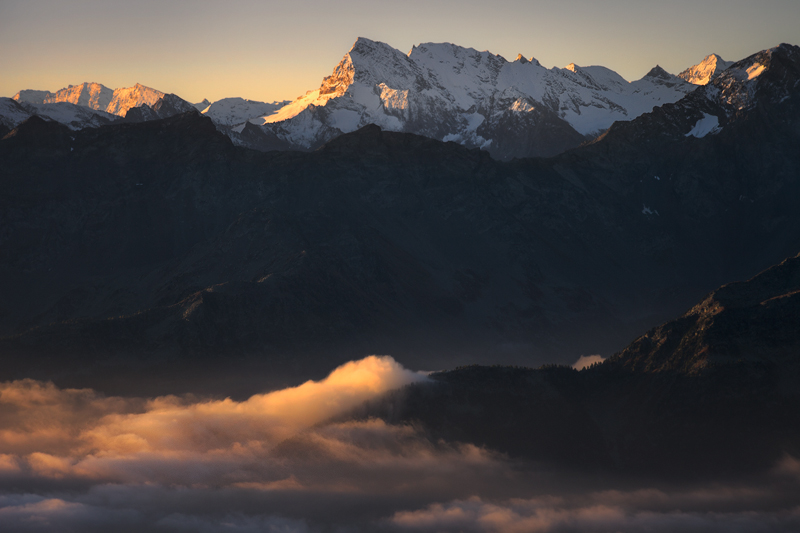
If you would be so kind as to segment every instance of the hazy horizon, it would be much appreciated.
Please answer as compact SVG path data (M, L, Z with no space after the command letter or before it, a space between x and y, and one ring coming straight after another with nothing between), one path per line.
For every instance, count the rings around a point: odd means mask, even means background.
M350 0L333 5L315 1L293 6L244 0L227 6L206 0L165 5L149 0L135 4L86 0L68 2L11 0L0 5L0 43L13 53L0 57L0 95L10 97L24 89L55 91L74 83L96 82L112 88L127 87L139 83L196 102L236 96L260 101L291 100L318 87L360 35L406 52L422 42L448 42L494 53L513 61L518 53L538 59L544 66L601 65L612 69L630 81L641 78L656 64L675 74L714 53L732 61L784 42L800 44L800 7L792 0L770 0L757 6L745 1L689 0L668 3L616 0L599 3L580 0L558 3L503 0L489 4L471 1L466 3L410 1L401 6Z

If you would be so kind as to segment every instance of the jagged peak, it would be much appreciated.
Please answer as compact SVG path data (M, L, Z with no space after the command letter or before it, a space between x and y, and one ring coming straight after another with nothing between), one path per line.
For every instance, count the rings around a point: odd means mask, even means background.
M479 57L495 62L499 60L502 63L507 63L507 60L498 54L494 54L486 50L480 51L474 48L461 46L447 42L435 43L431 41L426 43L421 43L413 48L409 55L411 59L427 56L431 58L474 57Z
M380 41L375 41L365 37L358 37L357 39L347 54L353 54L368 55L380 50L390 51L396 53L397 51L389 45Z
M677 76L695 85L706 85L723 71L734 63L730 61L726 61L716 53L708 54L700 63L688 68Z
M541 65L538 60L533 57L527 58L520 53L515 59L514 61L515 63L526 64L530 63L536 66L541 66Z
M361 36L359 36L356 40L351 48L351 50L361 44L362 45L374 45L380 42ZM379 43L382 44L384 43Z
M138 91L149 91L157 93L164 94L157 90L137 82L132 87L128 88L121 88L116 90L120 90L131 89Z
M644 77L646 78L650 78L669 79L673 77L673 76L657 64L657 65L650 70Z
M75 85L68 85L67 89L71 89L80 88L84 89L99 88L100 90L109 88L102 84L92 81L94 82L85 82Z

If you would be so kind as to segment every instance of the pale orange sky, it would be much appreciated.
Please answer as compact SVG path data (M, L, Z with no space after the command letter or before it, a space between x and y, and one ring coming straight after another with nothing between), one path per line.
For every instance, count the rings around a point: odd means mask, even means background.
M559 1L483 0L411 0L388 2L361 0L278 2L248 0L167 2L151 0L0 0L0 96L12 96L21 89L56 89L90 80L115 88L139 83L195 101L235 96L264 101L292 99L319 86L359 36L382 41L405 52L420 42L448 42L497 53L511 60L519 53L535 57L545 66L602 64L630 80L641 78L656 62L674 74L714 52L729 60L737 60L762 49L786 42L800 45L800 0L675 0L660 2L649 0L563 0Z

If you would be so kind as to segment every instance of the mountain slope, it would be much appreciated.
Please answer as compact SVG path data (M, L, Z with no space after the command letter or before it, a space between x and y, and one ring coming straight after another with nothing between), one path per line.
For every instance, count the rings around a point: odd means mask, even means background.
M756 365L761 364L786 366L785 361L797 366L800 352L800 330L796 327L800 314L800 254L770 268L747 282L739 282L723 286L709 295L680 318L653 329L635 341L608 362L631 371L646 372L663 372L676 371L689 375L706 374L721 366L740 364Z
M617 120L629 120L663 103L674 102L695 88L681 79L648 76L632 84L606 68L569 66L565 69L545 69L534 59L509 62L499 56L449 44L426 43L415 47L406 55L382 43L359 38L330 76L326 78L318 90L310 92L266 118L264 127L288 142L301 148L314 148L336 136L371 123L388 130L410 132L445 141L456 141L466 146L483 148L499 159L560 153L601 132Z

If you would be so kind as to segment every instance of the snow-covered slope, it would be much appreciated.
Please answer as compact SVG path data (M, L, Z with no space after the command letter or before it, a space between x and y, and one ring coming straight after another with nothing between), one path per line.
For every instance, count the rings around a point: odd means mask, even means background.
M212 103L207 99L205 99L201 102L193 104L196 109L201 112L207 108Z
M71 85L54 93L47 91L25 90L19 92L12 98L20 103L41 104L51 104L65 102L95 110L102 111L119 116L124 116L130 108L145 104L153 106L165 94L137 83L135 86L127 88L111 89L100 84L92 82L87 82L79 85Z
M31 113L21 104L13 99L4 97L0 97L0 126L4 127L8 130L12 129L31 116Z
M0 98L0 123L8 128L15 127L33 115L37 115L47 120L59 122L75 130L91 127L97 127L111 122L119 118L103 111L99 111L67 102L41 103L20 102L7 98Z
M716 54L711 54L703 59L703 61L681 72L678 76L690 83L697 85L706 85L735 62L730 61L726 61Z
M604 66L580 67L573 64L563 69L546 69L537 60L521 57L511 63L500 56L450 44L423 43L405 54L383 43L359 38L330 76L324 79L319 89L307 93L266 118L263 127L294 146L310 149L342 133L352 131L371 123L390 130L411 132L438 139L486 149L498 158L554 154L575 146L608 128L614 121L632 119L658 105L675 102L696 87L662 71L651 74L632 84Z
M233 126L242 124L252 119L259 123L264 123L263 119L274 113L285 105L289 103L289 101L268 103L233 97L219 100L209 105L200 111L205 115L212 119L215 123L224 126Z

